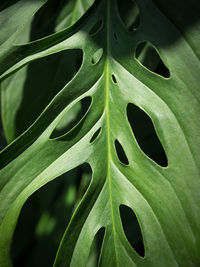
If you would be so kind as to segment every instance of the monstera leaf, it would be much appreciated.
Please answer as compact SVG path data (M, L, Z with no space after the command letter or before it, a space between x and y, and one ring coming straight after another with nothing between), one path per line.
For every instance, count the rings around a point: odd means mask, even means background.
M1 152L0 207L0 252L1 266L11 266L9 252L15 227L21 208L31 194L50 181L72 169L85 163L91 168L92 174L91 182L85 194L73 215L64 235L57 253L54 266L86 266L95 237L101 232L103 239L99 260L99 266L198 266L200 262L199 250L200 246L199 206L200 194L199 168L200 163L199 144L200 123L198 117L200 113L199 100L200 65L199 60L198 16L200 8L199 1L156 1L142 0L138 1L140 16L137 11L127 21L123 19L120 1L112 0L96 1L89 10L72 26L42 39L27 43L16 42L14 37L8 39L5 50L1 49L1 78L4 97L8 87L6 78L30 62L66 50L80 50L83 56L82 64L76 74L51 101L31 126L12 142ZM144 245L144 253L138 252L130 244L124 227L123 208L135 215L135 221L139 223ZM141 140L150 120L153 124L158 144L165 160L160 160L146 148L145 142ZM59 132L59 126L80 103L85 105L83 111L71 125L64 123L65 127ZM142 59L146 49L149 45L154 52L149 56L159 58L154 66ZM166 72L156 73L158 61L162 63ZM146 115L146 120L142 119L141 113ZM22 0L17 3L31 2ZM34 1L39 5L43 1ZM151 143L151 137L146 143ZM137 134L140 127L140 136Z

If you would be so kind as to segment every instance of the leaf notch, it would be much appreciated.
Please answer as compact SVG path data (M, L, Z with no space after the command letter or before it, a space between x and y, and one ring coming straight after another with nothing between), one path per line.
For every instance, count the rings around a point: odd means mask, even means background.
M129 162L125 152L122 146L118 140L115 140L115 148L117 156L119 160L122 164L127 166L128 164L129 166Z
M73 105L63 116L59 122L56 127L51 134L49 138L51 139L55 139L59 138L68 133L79 124L82 119L84 118L88 111L91 105L92 99L90 96L87 96Z

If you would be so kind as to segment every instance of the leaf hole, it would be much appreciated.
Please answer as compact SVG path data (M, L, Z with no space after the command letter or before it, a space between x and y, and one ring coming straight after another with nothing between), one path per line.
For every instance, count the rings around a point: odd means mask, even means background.
M112 80L116 85L117 81L116 77L113 73L112 75Z
M100 134L102 128L100 127L93 135L91 139L90 138L90 143L93 143L97 138Z
M67 133L79 123L85 115L89 109L89 106L90 108L92 98L90 97L86 97L84 98L72 106L64 115L57 125L53 132L51 133L50 138L51 139L59 138L60 137Z
M115 147L118 158L121 163L125 165L128 165L129 163L128 159L122 146L118 140L115 140Z
M128 0L120 1L122 0L117 0L117 4L118 10L119 15L126 29L131 32L137 30L140 24L140 13L139 8L135 0Z
M127 239L134 250L142 257L144 257L145 253L143 239L139 223L135 214L131 208L125 205L120 205L119 209L120 211L120 215L124 232Z
M103 24L102 20L99 20L99 22L98 20L90 30L89 33L90 35L94 35L98 33L101 29L103 25Z
M127 106L127 116L133 132L138 143L141 149L147 156L153 160L158 164L163 167L167 167L168 163L167 157L163 147L157 135L153 124L151 119L150 118L145 112L135 105L131 103L130 102Z
M55 33L55 29L58 23L58 19L60 16L61 11L66 8L65 7L66 1L58 1L50 0L45 3L36 13L33 18L33 21L31 27L31 41L37 40L43 38L48 35ZM63 26L66 26L64 27L70 26L70 21L71 21L68 16L68 24Z
M100 48L93 54L92 59L91 61L93 65L97 64L101 59L103 55L103 50L104 49Z
M13 91L15 85L18 84L18 89L15 96L15 99L20 98L21 100L19 107L17 103L14 104L19 108L12 109L13 113L8 114L8 122L6 126L6 130L13 133L15 138L21 134L34 122L49 103L63 88L68 82L72 80L79 70L82 64L83 54L82 50L76 49L68 50L51 55L34 61L17 72L11 76L13 86L9 86L8 91ZM13 101L9 103L13 108ZM67 64L70 60L70 66Z
M138 61L145 67L149 70L160 75L161 76L165 78L169 78L170 77L170 73L169 70L164 63L156 49L150 42L143 42L139 44L138 45L135 52L135 56Z
M79 175L79 179L77 180L76 187L76 198L75 209L78 206L82 199L82 198L86 192L91 182L92 176L92 171L91 166L87 163L85 163L78 167Z
M93 240L92 245L90 249L90 253L88 257L88 261L87 262L86 267L95 266L99 266L101 250L104 237L105 233L105 227L103 227L99 229L95 236Z

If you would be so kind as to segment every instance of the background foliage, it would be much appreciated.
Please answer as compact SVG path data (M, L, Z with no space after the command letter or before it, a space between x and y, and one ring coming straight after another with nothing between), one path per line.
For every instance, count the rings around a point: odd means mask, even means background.
M200 73L199 25L200 4L198 0L180 1L140 0L136 1L104 0L99 1L87 0L39 0L35 1L21 0L0 2L0 64L1 86L1 114L2 120L1 133L0 220L0 266L29 266L92 266L177 266L199 266L200 231L199 226L199 139L200 121L199 93Z

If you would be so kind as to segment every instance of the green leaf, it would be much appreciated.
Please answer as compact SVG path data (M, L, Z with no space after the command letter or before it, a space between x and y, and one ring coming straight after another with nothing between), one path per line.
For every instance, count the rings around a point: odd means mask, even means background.
M77 0L73 1L70 1L65 5L57 19L56 24L57 24L56 29L56 31L59 31L74 24L86 11L89 7L93 4L94 0Z
M70 221L59 248L55 261L54 266L86 266L95 235L100 229L106 228L99 261L100 266L171 266L191 267L200 265L199 193L200 188L199 175L200 154L198 148L200 144L199 136L200 124L198 117L200 113L199 75L200 71L198 46L199 40L192 25L186 27L187 21L190 17L196 18L200 8L199 2L195 0L175 4L175 10L159 1L140 0L141 24L137 31L129 32L120 18L115 0L97 1L76 24L65 30L12 51L10 55L17 55L14 61L10 56L10 62L2 71L3 78L24 65L36 59L68 49L83 49L83 62L80 69L73 79L57 94L33 124L1 153L0 206L0 256L3 266L9 266L9 250L13 233L20 210L27 198L40 187L64 173L84 163L88 163L92 170L92 181ZM127 117L127 107L129 103L134 104L146 113L152 121L159 139L167 155L168 167L162 167L144 153L140 147L132 130ZM143 238L145 252L143 258L132 248L125 235L119 209L122 204L133 210L139 223ZM144 67L135 57L135 51L140 43L146 41L150 42L158 51L161 59L170 71L170 77L166 78ZM72 129L59 137L52 138L51 134L62 119L76 103L91 97L91 103L88 110ZM189 14L176 20L175 15L181 5ZM116 139L128 161L125 165L116 148ZM91 31L95 25L99 25L95 32ZM18 51L26 51L21 55ZM196 9L190 9L194 4ZM198 24L197 20L191 23Z

